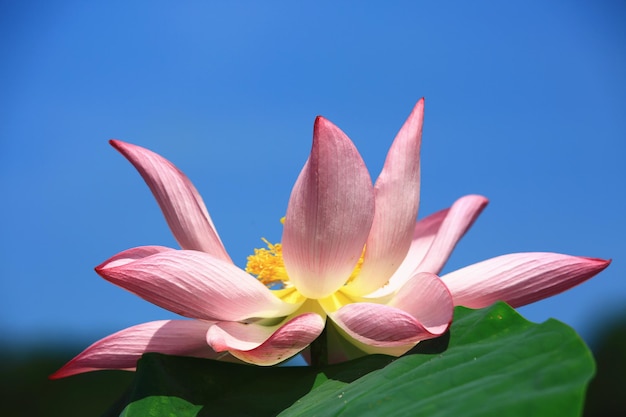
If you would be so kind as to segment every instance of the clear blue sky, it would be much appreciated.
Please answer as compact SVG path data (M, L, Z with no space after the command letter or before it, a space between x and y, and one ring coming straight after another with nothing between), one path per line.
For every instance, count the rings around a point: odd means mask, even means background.
M0 4L0 162L1 276L0 329L4 339L16 344L32 341L89 343L114 331L145 321L175 317L96 276L93 267L121 250L140 245L176 245L147 187L131 166L106 143L112 137L149 147L173 161L192 179L204 197L227 249L241 267L262 236L277 242L291 187L309 152L314 118L320 113L340 126L356 142L375 179L394 135L419 97L426 96L426 116L423 140L421 217L447 206L468 192L486 195L492 202L451 257L447 271L501 254L522 251L550 251L614 259L613 264L598 277L569 292L520 310L529 320L561 319L589 338L596 327L626 304L626 24L626 3L583 1L447 2L406 1L375 7L362 2L48 1L13 2Z

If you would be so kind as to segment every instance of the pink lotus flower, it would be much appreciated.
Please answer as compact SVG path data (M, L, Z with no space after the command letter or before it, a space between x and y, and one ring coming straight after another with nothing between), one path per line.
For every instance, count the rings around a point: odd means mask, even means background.
M124 250L95 269L104 278L163 308L194 320L155 321L131 327L97 341L50 377L57 378L99 369L134 369L138 358L146 351L227 360L237 360L260 365L274 365L302 351L322 333L328 319L337 337L329 339L331 361L345 360L354 354L346 345L356 346L355 352L401 355L422 340L442 335L451 323L454 304L480 308L502 299L517 307L560 292L594 276L608 265L609 261L547 253L512 254L496 258L438 277L453 248L487 204L487 198L470 195L457 200L451 207L416 222L419 200L421 139L424 99L419 101L394 140L375 186L353 142L338 128L321 116L315 120L312 151L292 191L285 220L282 244L259 250L249 258L248 270L254 272L257 278L234 265L222 244L201 197L187 177L166 159L144 148L112 139L111 144L136 167L154 194L181 249L147 246ZM278 282L282 288L275 290L267 287Z

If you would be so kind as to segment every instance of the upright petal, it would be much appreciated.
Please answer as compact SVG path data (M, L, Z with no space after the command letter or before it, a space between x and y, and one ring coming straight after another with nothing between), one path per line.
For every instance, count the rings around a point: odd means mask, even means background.
M152 255L126 263L120 264L115 256L113 262L106 262L96 268L96 272L109 281L163 308L187 317L208 320L240 321L252 318L284 317L298 309L299 305L284 302L277 298L262 283L230 263L215 258L203 252L178 250L171 250L156 253Z
M253 323L248 324L233 322L222 322L212 327L207 334L207 342L217 352L227 351L236 358L249 363L266 366L274 365L290 358L304 349L320 335L325 325L325 320L316 313L305 313L275 326L265 326Z
M102 339L94 343L49 377L52 380L90 371L107 369L134 370L138 359L146 352L156 352L165 354L178 355L206 358L216 358L223 355L211 350L206 341L206 334L212 323L194 320L166 320L145 323L125 329Z
M151 190L157 201L174 236L183 249L197 250L208 253L217 258L227 261L231 261L215 229L209 214L201 197L189 179L169 161L157 154L147 149L117 140L110 140L111 145L130 161L141 175Z
M334 292L345 283L358 261L370 230L374 214L374 198L371 180L362 158L348 137L328 120L318 117L315 121L313 143L311 153L293 188L288 206L282 241L284 259L289 278L304 296L315 299L324 297Z
M482 308L490 305L497 301L502 300L514 307L522 306L562 292L592 277L603 270L610 264L609 260L581 257L552 253L515 253L501 256L477 263L442 276L442 280L451 291L455 305L461 305L472 308Z
M367 240L364 261L358 276L342 290L355 295L365 295L379 288L386 283L402 262L410 247L420 199L420 155L424 108L423 97L416 105L397 135L389 151L382 171L375 184L375 214L371 230Z

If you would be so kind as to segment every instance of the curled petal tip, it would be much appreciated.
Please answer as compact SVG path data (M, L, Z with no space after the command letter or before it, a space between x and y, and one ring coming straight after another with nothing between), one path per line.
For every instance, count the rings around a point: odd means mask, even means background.
M448 330L453 318L453 300L450 292L437 275L429 273L417 273L412 275L411 279L401 288L387 305L365 302L348 304L330 315L334 322L349 336L353 339L353 343L362 350L368 353L380 353L397 356L403 354L420 341L440 336Z
M417 318L401 309L386 305L365 303L363 302L346 305L330 316L336 325L352 339L351 342L364 351L370 354L381 353L398 356L406 352L420 341L433 338L442 335L448 328L451 320L445 319L440 325L427 327Z
M207 342L216 352L227 351L235 357L246 362L264 366L271 366L290 358L304 349L320 335L325 325L325 319L315 313L305 313L279 325L272 327L267 327L255 324L229 323L220 323L212 327L207 334Z

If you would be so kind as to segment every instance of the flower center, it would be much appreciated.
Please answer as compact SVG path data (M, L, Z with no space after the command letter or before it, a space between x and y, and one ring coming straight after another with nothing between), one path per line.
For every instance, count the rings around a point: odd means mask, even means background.
M262 238L268 248L254 249L254 255L248 256L245 271L255 276L260 281L270 289L276 290L286 288L291 286L284 264L282 253L282 246L280 243L272 244L264 238Z
M253 275L271 290L277 290L293 288L293 284L290 281L284 263L281 243L272 244L264 238L262 238L268 248L253 249L255 254L248 256L245 271ZM346 282L346 284L352 281L359 273L364 260L365 247L354 269Z

